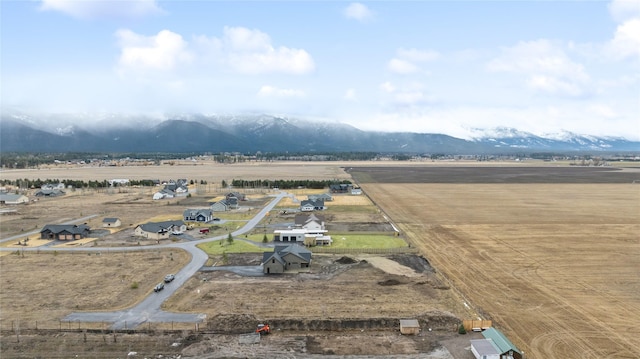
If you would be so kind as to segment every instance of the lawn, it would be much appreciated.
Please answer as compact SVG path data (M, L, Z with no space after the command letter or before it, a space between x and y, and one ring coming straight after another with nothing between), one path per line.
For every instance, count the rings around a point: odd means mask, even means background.
M226 240L220 241L214 241L201 244L196 246L210 255L220 255L224 253L241 253L262 252L272 250L268 248L263 248L247 243L243 241L235 240L230 244Z
M333 240L333 244L329 248L378 248L383 249L408 247L407 243L401 238L393 235L372 235L362 234L340 233L333 233L331 236Z

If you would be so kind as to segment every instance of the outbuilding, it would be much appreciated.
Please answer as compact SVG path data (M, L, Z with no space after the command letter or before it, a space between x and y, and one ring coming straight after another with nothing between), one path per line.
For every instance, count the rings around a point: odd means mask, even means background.
M420 326L418 320L416 319L401 319L400 322L400 330L401 334L406 335L415 335L419 334L420 330Z

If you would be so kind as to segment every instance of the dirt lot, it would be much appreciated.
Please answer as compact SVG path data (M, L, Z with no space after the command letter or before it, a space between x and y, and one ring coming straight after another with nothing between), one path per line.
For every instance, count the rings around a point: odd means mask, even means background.
M483 318L491 319L530 358L640 358L640 332L634 324L640 309L640 185L629 182L622 184L584 184L589 178L564 179L570 183L498 184L476 183L468 184L456 183L414 184L409 174L399 183L360 183L365 191L394 221L404 234L449 281ZM473 171L466 169L466 182L473 176ZM489 182L476 177L477 182ZM587 171L579 176L589 176Z

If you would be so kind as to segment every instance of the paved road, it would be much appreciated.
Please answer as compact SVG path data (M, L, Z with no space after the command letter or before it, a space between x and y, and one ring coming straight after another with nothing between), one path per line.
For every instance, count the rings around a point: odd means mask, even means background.
M192 260L176 274L174 281L165 285L165 289L159 292L153 292L138 304L128 309L112 312L79 312L71 313L62 320L67 321L92 322L104 322L113 323L110 329L131 329L145 322L202 322L206 316L202 314L172 313L160 310L161 304L168 298L190 278L203 267L209 256L195 245L202 243L217 240L225 240L228 235L221 235L187 242L137 247L113 247L105 248L98 247L76 248L48 248L44 247L24 248L25 251L41 250L39 251L54 250L59 252L72 251L91 251L98 252L107 250L130 251L152 250L159 248L179 248L187 251L192 255ZM263 219L267 212L271 211L280 200L289 194L280 191L278 195L241 228L231 233L234 237L239 236L250 231ZM245 271L249 275L256 274L256 269L251 267ZM16 248L0 248L0 251L14 251ZM18 238L12 237L1 241L14 240ZM88 216L77 221L82 221L94 216ZM24 237L24 234L18 237Z

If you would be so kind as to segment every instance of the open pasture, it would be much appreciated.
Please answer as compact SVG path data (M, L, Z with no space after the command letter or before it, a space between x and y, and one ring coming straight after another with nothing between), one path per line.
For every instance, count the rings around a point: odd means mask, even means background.
M361 172L355 168L350 171L366 192L397 225L411 244L419 249L431 263L467 301L480 318L490 319L530 358L640 358L640 330L635 323L640 313L640 185L629 180L640 173L632 171L603 171L595 169L553 169L553 175L541 168L540 174L527 168L520 176L516 171L500 168L462 169L424 168L400 175L398 169L378 168ZM429 177L438 175L438 183L426 183ZM533 183L521 183L525 176Z

